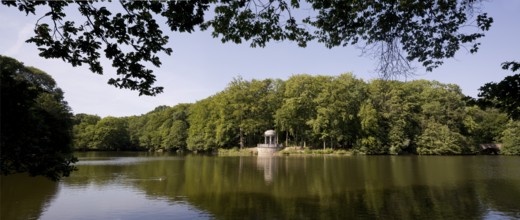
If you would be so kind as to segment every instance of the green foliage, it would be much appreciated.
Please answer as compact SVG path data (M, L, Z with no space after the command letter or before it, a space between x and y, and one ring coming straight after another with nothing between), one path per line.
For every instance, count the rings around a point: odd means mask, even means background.
M473 152L469 148L467 141L464 137L466 129L463 123L466 114L464 110L465 106L464 97L458 87L454 85L448 85L433 81L418 80L405 83L396 81L388 81L376 80L369 84L370 98L369 103L365 103L360 115L362 119L364 133L359 150L361 153L376 154L394 154L409 153L432 154L456 154ZM448 144L450 147L438 143L443 143L449 141L442 138L444 134L448 134L448 138L455 139L456 144ZM434 126L443 126L443 130L435 131ZM432 142L437 143L432 146ZM443 132L443 134L436 133Z
M479 144L494 143L500 143L499 139L507 124L509 120L507 115L498 111L500 110L493 108L481 109L477 106L466 107L466 116L463 122L469 137L471 138L475 146Z
M190 115L188 119L190 126L188 131L187 148L192 151L207 151L216 148L216 128L215 123L218 118L216 109L210 96L210 98L205 99L200 101L194 104L190 109Z
M91 144L93 143L94 139L95 125L96 127L97 122L102 119L98 116L94 115L82 114L76 114L73 119L75 122L73 129L73 145L76 150L86 150L92 148Z
M501 82L497 83L488 83L480 88L480 92L478 96L480 97L479 101L484 107L488 106L492 106L500 109L508 114L512 119L516 120L520 119L520 73L514 75L505 77Z
M245 146L255 146L263 139L261 135L265 130L273 128L273 116L281 101L280 91L283 87L282 81L269 79L260 81L258 80L246 81L238 77L232 81L225 90L213 96L195 103L190 112L189 122L188 149L199 151L207 151L212 149L239 145L242 149Z
M26 67L21 63L9 57L0 56L1 88L1 114L0 155L1 175L16 173L27 172L31 175L41 175L57 181L63 176L68 176L75 168L72 164L78 160L73 157L71 148L72 136L72 116L70 108L63 98L63 92L57 86L51 76L40 70L30 67Z
M312 142L317 138L314 134L311 120L316 118L317 113L315 100L320 92L322 91L322 87L329 77L319 76L315 77L308 75L296 75L289 78L285 83L285 90L282 96L283 98L282 104L280 108L276 110L275 117L275 124L278 130L288 133L286 136L286 144L290 144L288 139L292 136L294 140L292 144L302 146L307 142Z
M91 149L100 150L122 150L129 149L130 142L129 141L128 126L126 121L124 118L106 117L97 122L95 128L93 138L90 144Z
M501 139L502 143L501 154L510 155L520 155L520 121L509 121L511 122L507 123L506 128L502 133L502 137Z
M422 86L421 97L422 101L420 118L421 134L417 140L417 153L422 154L453 154L472 153L472 150L467 141L467 139L461 132L464 130L465 106L464 98L458 86L449 84L441 84L437 82L418 81Z
M101 119L97 116L82 114L75 115L74 138L74 145L77 150L133 150L138 149L153 150L168 150L173 151L186 149L187 145L188 131L189 126L188 121L188 112L191 104L180 104L174 107L160 106L145 115L120 118L108 117Z
M436 122L432 121L428 121L425 126L426 126L422 134L418 137L417 148L417 153L423 155L427 155L431 154L435 155L452 154L459 154L463 153L463 148L465 144L464 137L460 134L451 130L447 125L440 124Z
M478 144L495 143L500 140L508 120L506 115L493 108L481 109L477 106L468 106L467 98L463 95L459 87L455 85L423 80L404 82L388 80L375 80L368 83L356 78L351 74L343 74L335 77L327 76L295 75L285 81L268 79L247 81L241 78L234 79L225 90L193 104L181 104L173 107L161 106L144 115L121 118L117 123L113 117L100 120L96 116L76 115L75 146L79 149L115 150L120 149L168 150L172 151L183 150L212 152L234 146L253 147L263 142L263 131L276 128L281 142L288 146L304 146L304 153L327 154L341 149L358 154L470 154L479 152Z
M388 124L389 120L387 114L384 114L384 106L386 98L385 97L388 93L385 91L381 91L386 85L386 81L381 81L377 80L372 82L368 85L368 90L369 98L362 102L358 115L361 127L360 138L357 144L357 150L371 154L383 154L388 153L388 147L386 144L388 141Z
M329 78L322 87L315 100L316 110L317 114L315 118L310 119L307 124L311 125L314 131L323 142L330 141L331 147L352 147L358 137L360 126L358 114L361 102L366 97L365 84L364 82L353 77L352 74L344 74L337 77Z
M156 79L151 69L144 66L148 63L158 67L162 64L157 53L171 54L173 49L166 47L169 40L168 34L159 26L157 21L165 21L171 31L192 32L198 26L203 30L211 30L213 37L220 38L222 42L240 43L247 40L252 47L264 47L268 42L288 40L297 42L299 46L305 47L309 41L316 40L329 48L337 46L345 46L362 43L363 49L373 53L378 53L378 71L384 76L407 74L411 71L410 61L419 62L429 71L441 65L446 58L452 58L461 47L470 48L471 53L477 52L480 44L478 41L491 26L493 19L483 12L476 13L475 6L481 1L390 1L386 0L368 1L339 1L309 0L305 1L271 0L267 2L210 0L206 1L120 1L120 7L112 11L103 5L88 1L69 2L65 1L2 1L3 5L16 8L27 15L36 13L42 10L43 17L38 20L32 37L27 40L38 47L43 58L60 58L74 66L88 65L92 72L100 74L104 72L100 60L102 55L112 61L112 66L116 68L117 77L109 79L108 83L119 88L138 90L140 95L154 95L162 92L163 87L152 87ZM69 7L76 7L82 16L69 20L65 13ZM206 15L209 9L215 10Z
M183 150L187 148L188 128L189 128L188 117L188 113L190 104L180 104L174 107L167 110L166 115L170 115L166 122L164 122L160 129L161 133L162 141L161 146L166 149L171 150ZM171 119L171 125L167 122Z

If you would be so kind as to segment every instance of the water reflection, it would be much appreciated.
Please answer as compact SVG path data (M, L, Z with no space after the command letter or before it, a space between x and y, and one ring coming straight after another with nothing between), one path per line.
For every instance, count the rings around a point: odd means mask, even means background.
M49 203L53 201L53 199L58 191L58 184L42 177L30 177L25 174L15 174L17 175L5 176L0 176L0 211L0 219L4 220L15 219L38 219L43 211L48 207Z
M275 172L277 167L276 166L276 158L272 156L261 156L257 157L257 167L258 169L263 171L264 175L264 179L266 183L271 183L273 180L273 172Z
M47 193L35 192L38 202L36 215L29 210L23 216L38 216L42 212L41 219L183 219L362 219L385 218L414 219L448 219L520 218L520 160L515 157L388 157L222 157L190 155L186 156L137 154L120 156L114 155L92 155L98 158L79 165L79 171L60 183L60 187L48 187ZM2 203L2 219L14 219L4 214ZM2 202L4 197L4 183L2 189ZM5 206L9 211L16 208Z

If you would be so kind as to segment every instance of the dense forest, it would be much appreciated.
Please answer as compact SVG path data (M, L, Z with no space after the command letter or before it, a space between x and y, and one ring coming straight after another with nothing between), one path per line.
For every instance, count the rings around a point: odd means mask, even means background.
M253 80L235 79L221 92L192 104L180 104L172 107L160 106L148 113L138 116L101 118L94 115L78 114L73 117L74 149L79 150L122 150L211 151L221 148L246 147L255 146L263 141L263 131L274 128L279 134L279 141L286 146L299 146L313 148L347 149L360 154L410 154L433 155L474 154L480 151L479 143L502 143L502 154L520 155L520 122L492 107L479 107L476 100L465 96L457 85L445 84L435 81L417 80L407 82L377 79L367 82L349 73L336 76L295 75L285 81L277 79Z

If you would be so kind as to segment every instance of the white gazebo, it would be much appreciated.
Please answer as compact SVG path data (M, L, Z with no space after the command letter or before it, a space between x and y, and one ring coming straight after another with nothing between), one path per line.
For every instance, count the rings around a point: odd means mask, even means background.
M265 141L264 144L271 145L275 145L277 141L277 139L276 132L273 130L268 130L264 132L264 137Z
M275 153L283 149L283 146L278 144L278 138L276 132L273 130L268 130L264 132L264 144L258 144L257 147L258 156L261 157L270 157L274 155L274 153Z
M278 141L276 132L273 130L268 130L264 132L264 144L258 144L258 147L267 148L278 148L282 146L280 145L278 145Z

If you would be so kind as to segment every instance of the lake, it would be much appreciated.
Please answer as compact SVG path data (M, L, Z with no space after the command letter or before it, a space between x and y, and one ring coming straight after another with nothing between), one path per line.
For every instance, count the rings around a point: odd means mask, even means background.
M162 154L156 153L122 153L88 152L76 154L79 158L78 171L58 182L51 182L44 178L31 178L24 175L1 177L1 219L192 219L445 219L520 219L520 157L492 156L294 156L262 157L214 156Z

